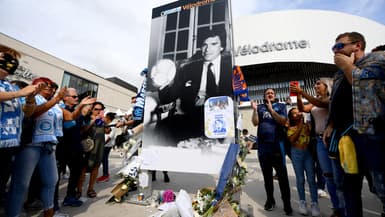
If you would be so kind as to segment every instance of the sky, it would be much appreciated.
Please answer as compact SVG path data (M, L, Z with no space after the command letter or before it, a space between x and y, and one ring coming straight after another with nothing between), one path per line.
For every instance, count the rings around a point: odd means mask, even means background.
M116 0L0 0L0 4L2 19L0 19L0 31L7 35L74 65L106 78L111 77L117 77L139 88L143 80L139 73L147 67L152 8L160 6L175 1L171 0L142 0L138 1ZM337 11L368 18L385 25L385 0L273 0L232 0L232 7L233 19L242 16L272 11L296 9L316 9Z

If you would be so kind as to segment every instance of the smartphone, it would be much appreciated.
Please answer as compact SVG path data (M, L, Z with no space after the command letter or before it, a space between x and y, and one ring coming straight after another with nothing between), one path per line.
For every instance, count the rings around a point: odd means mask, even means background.
M111 124L109 125L104 126L109 128L112 127L116 127L116 124Z
M299 87L299 82L297 81L290 81L290 88L291 86L295 86ZM297 96L297 93L291 91L291 87L290 89L290 96Z

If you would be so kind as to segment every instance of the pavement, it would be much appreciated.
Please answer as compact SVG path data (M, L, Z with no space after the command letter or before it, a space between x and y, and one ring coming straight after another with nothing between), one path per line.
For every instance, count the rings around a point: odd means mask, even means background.
M158 212L155 201L148 205L141 205L130 203L126 200L120 203L106 203L111 196L111 190L122 179L118 176L111 174L109 182L100 183L96 183L95 189L98 194L96 198L87 198L84 191L82 198L84 204L80 207L61 207L61 212L69 214L69 216L84 217L150 217ZM243 187L240 196L241 208L249 212L251 216L259 217L260 216L274 217L279 216L285 216L279 190L278 182L274 181L276 205L275 210L269 212L264 210L263 206L265 202L265 194L262 175L257 158L256 151L253 150L245 159L248 169L246 183ZM163 182L163 172L157 172L157 180L152 182L153 196L157 195L160 190L172 189L175 193L183 189L188 192L191 197L195 195L198 189L206 187L215 187L218 179L216 175L169 172L170 182L168 183ZM362 194L364 211L364 216L369 217L380 216L382 208L380 202L375 195L369 192L366 180L365 181ZM291 189L292 205L294 211L293 216L301 216L298 212L298 195L295 185L295 177L291 161L287 158L287 165ZM110 158L110 173L115 174L121 167L122 163L122 159L117 151L111 151ZM321 212L321 216L330 216L332 212L329 198L320 198L319 201ZM60 191L59 195L61 202L65 194L67 180L61 180ZM25 216L38 217L42 216L41 211L23 213ZM306 184L306 197L309 201L310 195ZM88 177L85 183L88 183Z

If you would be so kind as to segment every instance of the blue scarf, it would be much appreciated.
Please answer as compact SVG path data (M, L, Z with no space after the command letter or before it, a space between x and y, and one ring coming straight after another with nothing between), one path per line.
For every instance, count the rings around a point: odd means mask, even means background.
M24 115L22 111L22 106L23 102L21 98L16 98L0 102L0 148L15 147L19 146L20 141L21 131L22 122ZM14 92L18 90L18 88L14 86L5 80L0 80L0 92Z

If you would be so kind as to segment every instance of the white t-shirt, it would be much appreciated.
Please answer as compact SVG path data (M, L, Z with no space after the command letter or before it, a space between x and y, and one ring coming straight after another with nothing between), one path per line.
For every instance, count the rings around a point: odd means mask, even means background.
M115 128L113 127L112 126L111 131L109 134L105 134L105 140L106 142L104 147L113 147L115 145L116 135ZM107 141L110 137L110 139L107 143Z

